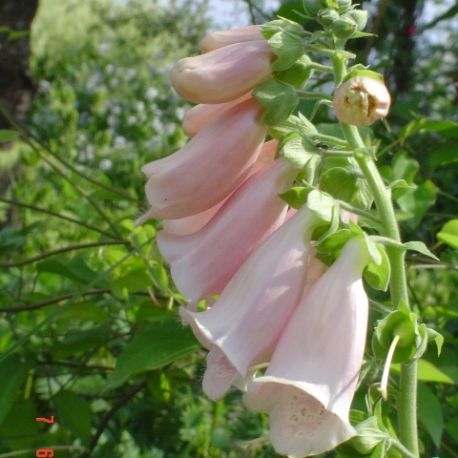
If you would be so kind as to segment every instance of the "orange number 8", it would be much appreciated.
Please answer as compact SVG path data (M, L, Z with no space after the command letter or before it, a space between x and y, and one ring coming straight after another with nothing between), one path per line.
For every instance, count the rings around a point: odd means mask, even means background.
M53 457L54 457L54 450L52 449L40 449L36 450L36 457L42 458Z

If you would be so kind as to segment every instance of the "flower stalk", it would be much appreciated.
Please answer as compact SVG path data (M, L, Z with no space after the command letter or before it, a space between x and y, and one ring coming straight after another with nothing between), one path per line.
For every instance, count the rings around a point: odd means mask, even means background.
M385 185L378 169L372 157L368 153L363 153L365 146L357 127L341 123L341 128L349 144L357 151L355 158L372 192L381 224L381 235L402 243L391 197L391 192ZM419 457L418 444L417 419L417 363L415 359L401 364L400 389L398 402L400 439L402 443L415 457ZM409 301L404 258L406 252L401 248L389 246L386 248L391 267L390 290L392 303L396 305L402 302L409 307ZM347 71L344 58L336 55L333 59L336 85L341 83Z

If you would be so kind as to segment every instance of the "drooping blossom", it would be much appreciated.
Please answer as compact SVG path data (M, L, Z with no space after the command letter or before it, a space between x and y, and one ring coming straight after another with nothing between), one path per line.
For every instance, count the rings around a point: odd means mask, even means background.
M209 32L200 42L200 47L204 53L226 46L237 43L249 41L263 40L264 38L260 27L256 25L250 25L226 30Z
M205 373L203 387L206 394L214 400L223 396L233 383L240 383L248 376L250 367L268 361L284 326L299 301L305 282L310 250L310 238L317 221L315 216L304 207L293 216L256 249L236 273L213 306L204 312L192 312L185 308L179 310L185 322L191 325L197 338L210 352L207 359L207 369Z
M169 234L163 231L157 235L158 249L171 266L171 274L178 289L189 299L194 302L221 292L252 251L283 223L288 205L277 195L287 190L292 184L297 172L287 161L281 158L251 177L231 196L213 219L202 230L187 236L180 236Z
M216 215L219 210L230 197L230 195L214 206L200 213L183 218L177 219L170 219L164 220L164 232L168 234L176 235L180 236L192 234L200 230ZM261 151L255 163L250 167L247 179L271 163L274 159L278 145L278 141L274 139L263 144ZM151 217L148 211L138 222L145 221Z
M271 62L274 56L266 40L258 40L233 44L198 56L180 59L172 70L171 81L177 93L186 99L195 103L214 104L228 102L239 97L248 92L255 86L271 76Z
M389 111L391 100L390 94L382 80L366 76L355 76L346 81L336 89L333 100L333 104L336 116L340 122L358 126L367 126L382 118L386 117Z
M247 176L251 167L260 153L267 127L260 122L261 109L254 100L248 100L239 104L221 115L189 141L185 147L170 156L147 164L142 169L148 179L145 189L150 206L149 215L158 218L181 218L199 213L212 207L229 195Z
M217 104L199 104L187 111L184 117L182 125L184 131L187 136L192 137L202 130L202 129L221 114L245 100L251 98L251 94L247 93L236 99L229 102Z
M270 435L272 443L277 452L293 458L299 458L319 454L331 449L356 434L348 419L350 407L356 386L364 352L368 312L368 301L361 278L368 256L365 245L359 237L347 242L338 259L304 296L282 333L267 371L263 376L254 378L248 385L243 401L250 409L270 413Z

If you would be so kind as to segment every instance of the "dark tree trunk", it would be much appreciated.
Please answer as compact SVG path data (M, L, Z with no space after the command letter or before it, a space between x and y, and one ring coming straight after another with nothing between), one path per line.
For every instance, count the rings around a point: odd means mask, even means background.
M0 0L0 103L14 119L20 122L24 121L35 91L35 86L29 74L29 57L30 53L29 38L29 31L38 6L38 0ZM8 172L0 171L0 196L8 189L10 180ZM0 129L7 129L11 128L7 120L0 114ZM0 228L8 224L12 217L12 207L10 207L4 222L0 222Z
M28 71L30 49L29 42L29 31L38 6L38 0L0 0L0 25L2 29L0 36L0 102L16 120L23 121L30 104L35 88ZM0 117L0 129L4 129L9 127L6 120ZM25 32L23 36L19 32Z

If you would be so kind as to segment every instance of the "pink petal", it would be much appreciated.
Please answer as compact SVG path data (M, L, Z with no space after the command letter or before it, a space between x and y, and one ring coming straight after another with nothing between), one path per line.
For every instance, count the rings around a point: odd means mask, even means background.
M234 106L242 102L251 98L251 93L247 93L236 99L225 103L215 104L199 104L190 109L185 115L183 121L183 130L187 136L192 137L202 130L204 127L223 113Z
M157 238L159 249L166 260L171 263L171 273L177 287L192 302L221 292L238 269L254 249L262 243L285 219L287 204L279 198L278 194L286 190L292 183L297 173L285 159L279 159L263 170L249 178L230 198L211 221L201 230L189 236L177 236L161 231Z
M260 27L256 25L250 25L227 30L210 32L201 40L200 47L204 53L216 49L232 44L248 41L262 40L264 39Z
M267 128L259 122L260 108L254 101L248 100L234 107L215 120L197 135L182 149L168 157L145 165L142 170L149 178L145 188L148 200L151 206L149 214L154 217L167 218L180 218L199 213L212 207L229 195L247 176L252 165L258 157Z
M243 400L249 408L269 413L271 422L271 436L273 444L278 453L299 457L323 453L351 437L355 432L348 420L349 410L356 386L365 346L368 310L368 301L361 279L362 271L367 261L367 254L360 240L354 239L347 243L338 259L317 282L302 299L283 332L265 375L254 379L249 385Z
M309 241L316 219L304 208L282 226L252 254L234 276L222 293L218 301L208 311L197 313L191 312L184 308L179 309L183 319L191 325L196 336L202 344L211 350L216 347L220 349L242 378L247 377L250 366L267 361L270 357L281 331L298 302L304 285L309 247ZM228 388L226 383L220 390L220 395Z
M164 220L164 232L175 235L188 235L196 232L201 229L214 217L230 196L228 196L214 206L203 212L183 218L177 219L170 219ZM250 167L247 178L248 178L271 163L274 159L278 144L278 140L271 140L263 144L261 151L255 163ZM147 213L142 217L144 221L150 217Z
M179 95L195 103L205 103L216 104L231 101L250 91L255 86L271 76L270 64L274 56L266 40L258 40L234 44L220 48L198 56L181 59L175 66L171 76L172 84Z

